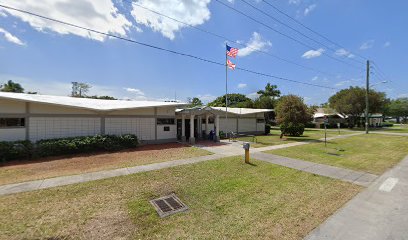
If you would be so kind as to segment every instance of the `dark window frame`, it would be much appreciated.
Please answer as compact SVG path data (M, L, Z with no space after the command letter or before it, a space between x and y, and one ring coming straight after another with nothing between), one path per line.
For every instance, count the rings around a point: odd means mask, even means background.
M25 128L26 126L26 120L25 118L11 117L0 117L0 129L4 129L21 128Z
M261 123L265 123L265 119L258 119L256 120L257 124Z
M170 126L164 126L163 131L168 132L170 131Z
M175 125L176 123L175 118L157 118L157 125Z

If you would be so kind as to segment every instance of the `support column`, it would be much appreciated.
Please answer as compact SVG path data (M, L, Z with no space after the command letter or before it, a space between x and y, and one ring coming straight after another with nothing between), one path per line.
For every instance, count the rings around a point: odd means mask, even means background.
M198 116L197 119L197 126L198 132L197 134L199 139L201 138L202 132L202 125L201 116Z
M220 140L219 134L220 130L219 117L219 115L216 115L215 124L215 139L213 139L217 142L221 141Z
M206 115L205 118L206 119L205 122L205 130L207 137L209 135L210 131L209 126L208 128L209 119L209 115Z
M185 129L185 116L183 113L182 118L182 124L181 122L182 126L181 141L184 142L186 142Z
M195 144L194 129L194 119L195 115L190 115L190 134L189 143L191 144Z
M29 141L30 139L30 104L31 103L27 102L25 104L25 140Z

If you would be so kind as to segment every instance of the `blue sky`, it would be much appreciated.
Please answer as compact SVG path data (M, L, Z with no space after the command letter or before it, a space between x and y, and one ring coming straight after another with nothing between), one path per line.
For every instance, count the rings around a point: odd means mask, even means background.
M214 0L133 0L138 4L239 42L308 67L329 73L323 74L280 61L266 54L250 51L235 43L229 45L240 48L240 55L232 61L239 67L304 82L341 89L353 85L363 86L365 82L365 66L352 60L364 61L356 55L361 55L375 62L386 76L389 83L374 86L377 90L384 91L392 98L408 96L407 68L408 34L406 30L408 2L400 0L392 2L360 0L351 1L337 0L326 1L318 0L266 0L302 23L341 45L342 49L308 31L259 0L245 0L332 49L313 42L259 13L239 0L221 1L312 47L308 48L285 37L232 11ZM200 97L206 102L225 93L225 67L214 65L121 41L43 20L24 14L2 9L0 13L0 83L10 79L22 83L26 90L44 94L69 95L71 81L87 82L93 86L89 94L143 100L174 99L176 93L178 100L185 101L187 97ZM32 0L11 1L0 0L0 4L11 6L61 20L158 46L195 55L219 62L225 62L224 41L130 4L129 0L122 1L110 0L45 0L40 2ZM324 103L336 90L308 86L256 75L235 70L229 72L229 92L240 93L253 97L255 92L269 82L277 85L284 94L296 94L301 96L310 104ZM378 69L374 68L371 83L382 82L378 75ZM331 58L336 58L358 67L352 68Z

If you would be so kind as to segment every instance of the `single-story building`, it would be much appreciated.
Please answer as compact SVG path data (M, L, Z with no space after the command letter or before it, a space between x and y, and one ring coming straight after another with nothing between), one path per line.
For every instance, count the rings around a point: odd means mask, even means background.
M82 136L89 136L100 134L120 135L125 134L135 134L142 142L151 143L172 142L189 139L193 143L196 137L201 137L212 129L219 135L219 131L228 132L263 133L265 126L264 113L273 110L261 109L228 108L228 115L224 108L209 107L186 109L180 109L186 104L174 102L141 101L107 100L44 95L0 92L0 141L8 141L29 140L34 142L38 140ZM189 134L194 131L194 135Z

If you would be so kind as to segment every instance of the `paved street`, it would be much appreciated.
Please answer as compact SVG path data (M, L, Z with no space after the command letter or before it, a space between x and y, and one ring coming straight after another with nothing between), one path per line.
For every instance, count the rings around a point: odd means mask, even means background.
M312 232L304 239L309 240L399 240L408 239L408 155L401 163L377 179L373 184L358 195L324 223Z

